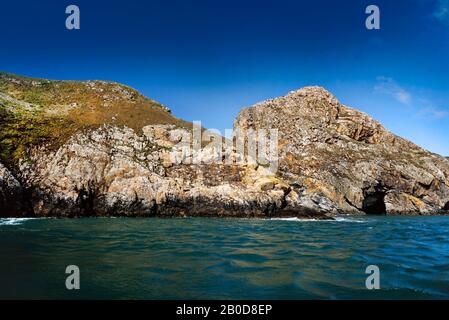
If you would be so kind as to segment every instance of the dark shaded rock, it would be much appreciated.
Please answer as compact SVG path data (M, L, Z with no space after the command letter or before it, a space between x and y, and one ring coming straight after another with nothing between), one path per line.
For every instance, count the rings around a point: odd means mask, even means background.
M30 206L29 199L26 194L26 192L14 176L0 163L0 217L17 217L30 216L32 215L32 211Z
M449 202L447 202L443 208L443 210L449 211Z
M364 199L363 202L362 207L362 211L366 213L366 214L370 214L377 215L386 214L385 196L385 192L379 191L375 191L377 192L367 194Z

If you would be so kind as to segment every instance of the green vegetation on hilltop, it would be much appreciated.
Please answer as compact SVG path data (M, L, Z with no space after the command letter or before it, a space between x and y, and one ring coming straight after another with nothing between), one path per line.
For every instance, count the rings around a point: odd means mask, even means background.
M143 96L133 89L113 82L99 81L57 81L24 77L0 72L0 159L4 164L14 165L20 159L26 157L26 151L32 146L46 143L50 146L57 147L66 141L73 133L88 128L97 127L103 124L111 124L130 127L138 132L146 125L155 124L172 124L182 127L189 127L189 123L176 118L170 114L169 110L158 103Z
M19 112L14 113L5 111L5 109L0 107L0 158L5 164L12 165L25 156L26 150L30 147L44 143L49 143L53 145L64 142L70 135L76 131L76 125L71 120L54 117L44 117L28 112L21 113Z

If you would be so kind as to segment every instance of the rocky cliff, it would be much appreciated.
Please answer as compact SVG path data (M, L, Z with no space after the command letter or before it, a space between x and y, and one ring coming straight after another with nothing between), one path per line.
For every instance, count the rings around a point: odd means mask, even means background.
M290 93L284 97L260 103L250 108L242 110L235 121L235 126L243 130L271 127L279 129L279 149L280 165L278 176L292 188L292 201L286 205L295 209L303 203L310 201L314 210L321 210L334 213L341 212L377 214L427 214L436 213L448 208L449 184L449 163L447 159L428 152L408 141L392 134L379 123L363 113L343 105L327 91L318 87L308 87Z
M251 217L298 216L324 218L346 213L361 214L432 214L448 212L449 206L449 161L392 134L367 115L342 105L330 93L319 87L304 88L277 99L266 101L241 111L234 123L235 129L243 133L261 129L278 129L278 169L274 172L261 163L231 163L208 161L216 156L216 144L203 142L199 163L193 163L187 158L181 142L183 137L192 135L191 124L173 117L167 108L142 96L133 89L115 83L100 81L51 81L0 74L0 216L68 216L113 215L140 216L244 216ZM240 154L232 147L218 157L240 158Z

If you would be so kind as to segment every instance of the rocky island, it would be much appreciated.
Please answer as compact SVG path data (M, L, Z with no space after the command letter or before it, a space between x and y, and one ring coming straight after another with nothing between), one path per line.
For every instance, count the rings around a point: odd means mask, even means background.
M330 93L319 87L305 87L282 97L262 102L241 111L234 122L234 129L244 133L251 130L278 129L278 166L276 172L268 171L265 165L257 163L243 164L170 162L170 155L179 153L179 136L191 134L192 124L173 116L168 108L143 96L129 87L107 81L56 81L23 77L0 72L0 217L157 216L302 217L327 218L345 214L399 214L424 215L449 213L449 159L431 153L408 141L393 134L366 114L343 105Z

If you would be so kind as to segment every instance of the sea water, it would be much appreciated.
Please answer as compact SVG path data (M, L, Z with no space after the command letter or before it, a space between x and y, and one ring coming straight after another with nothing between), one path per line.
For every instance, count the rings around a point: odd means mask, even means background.
M449 299L449 217L398 217L380 216L352 217L348 216L332 221L320 221L296 219L266 219L188 218L94 218L72 219L0 219L0 299L22 298L35 299L414 299ZM65 283L68 276L65 272L68 265L76 265L80 271L80 290L67 290ZM371 264L379 267L380 289L368 290L366 286L366 268Z

